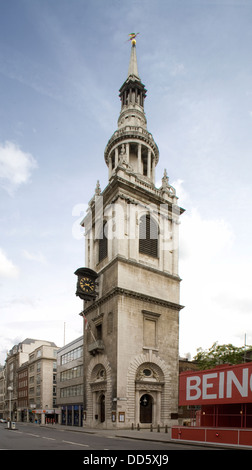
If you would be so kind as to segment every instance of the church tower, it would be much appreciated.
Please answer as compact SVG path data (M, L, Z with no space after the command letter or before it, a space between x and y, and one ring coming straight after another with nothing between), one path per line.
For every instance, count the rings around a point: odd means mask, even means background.
M84 426L95 426L107 428L119 427L170 425L177 419L178 403L178 364L179 312L182 307L179 302L180 282L178 271L178 231L179 217L184 210L179 207L175 190L170 184L165 170L160 189L155 186L155 169L159 159L159 149L148 129L144 108L146 90L138 74L135 38L131 42L131 54L127 78L119 90L121 105L117 129L107 143L104 154L105 162L108 168L108 184L102 192L98 181L83 224L85 228L85 268L78 269L77 295L84 299L84 405Z

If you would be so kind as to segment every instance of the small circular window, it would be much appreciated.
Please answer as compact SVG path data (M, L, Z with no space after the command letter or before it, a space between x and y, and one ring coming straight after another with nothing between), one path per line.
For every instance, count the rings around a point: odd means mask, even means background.
M152 376L152 371L149 369L144 369L143 372L144 376L147 377L148 377Z
M106 378L106 373L104 369L100 369L97 374L96 376L96 380L105 380Z

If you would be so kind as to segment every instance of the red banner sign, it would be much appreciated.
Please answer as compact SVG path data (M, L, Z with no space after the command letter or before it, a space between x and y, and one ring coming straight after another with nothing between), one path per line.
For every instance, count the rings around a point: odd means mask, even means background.
M252 363L249 363L232 366L219 366L212 369L201 371L182 372L180 375L179 396L179 405L181 406L224 403L252 403Z

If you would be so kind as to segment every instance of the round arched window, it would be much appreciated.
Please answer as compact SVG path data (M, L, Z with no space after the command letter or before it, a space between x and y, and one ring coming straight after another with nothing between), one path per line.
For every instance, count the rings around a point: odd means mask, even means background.
M152 371L151 370L146 368L146 369L143 370L143 373L145 377L149 377L152 376Z

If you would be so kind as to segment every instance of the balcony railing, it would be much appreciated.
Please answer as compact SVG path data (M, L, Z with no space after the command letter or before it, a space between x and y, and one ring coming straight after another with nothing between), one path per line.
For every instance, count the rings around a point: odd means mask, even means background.
M104 349L104 344L102 340L97 340L95 341L89 345L88 346L88 352L93 355L95 355L95 354L103 351Z

